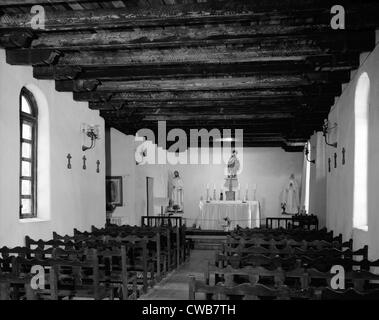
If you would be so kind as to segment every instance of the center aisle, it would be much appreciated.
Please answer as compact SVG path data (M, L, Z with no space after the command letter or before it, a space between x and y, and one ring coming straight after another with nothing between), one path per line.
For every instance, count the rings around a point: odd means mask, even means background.
M193 275L200 280L204 280L204 273L207 269L208 261L214 263L215 251L211 250L193 250L191 252L190 259L182 266L177 270L173 271L167 278L163 280L147 293L139 298L139 300L188 300L189 291L188 286L189 275Z

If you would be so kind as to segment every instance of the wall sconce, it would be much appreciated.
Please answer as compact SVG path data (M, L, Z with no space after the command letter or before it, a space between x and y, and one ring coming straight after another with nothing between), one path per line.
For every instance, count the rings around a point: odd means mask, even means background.
M332 130L336 128L337 127L337 123L335 123L333 127L330 127L330 123L329 123L328 119L325 119L324 122L322 130L323 130L323 134L325 141L326 145L331 146L335 148L337 148L337 142L333 143L329 143L327 140L327 136L330 132Z
M307 161L311 163L315 164L315 160L311 160L308 158L310 151L309 153L308 144L307 142L305 145L304 151L306 158Z
M92 125L94 126L83 124L82 127L82 132L84 136L84 140L86 139L85 136L86 137L90 138L91 142L90 146L82 145L82 151L85 151L91 149L95 147L96 141L98 139L100 139L100 133L99 135L100 130L99 129L99 125Z

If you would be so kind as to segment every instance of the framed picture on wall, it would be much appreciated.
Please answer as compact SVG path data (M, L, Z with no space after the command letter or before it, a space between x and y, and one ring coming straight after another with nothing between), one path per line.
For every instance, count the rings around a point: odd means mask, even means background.
M123 181L122 176L107 176L106 179L106 198L107 206L111 205L112 206L123 206Z

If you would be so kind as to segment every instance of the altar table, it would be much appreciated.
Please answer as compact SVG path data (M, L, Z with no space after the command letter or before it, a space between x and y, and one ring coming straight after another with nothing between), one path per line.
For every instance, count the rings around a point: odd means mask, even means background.
M244 228L251 228L260 227L260 208L259 201L248 201L244 202L240 201L212 201L208 202L204 201L200 204L200 215L198 223L203 230L223 230L226 223L224 218L228 217L231 221L230 229L234 229L238 225Z

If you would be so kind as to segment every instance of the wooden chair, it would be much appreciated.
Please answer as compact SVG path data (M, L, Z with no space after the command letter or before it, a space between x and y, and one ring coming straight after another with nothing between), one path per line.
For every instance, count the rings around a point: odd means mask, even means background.
M355 300L353 301L360 300L379 300L379 290L368 292L360 292L354 289L355 288L350 288L344 291L339 291L333 290L329 288L325 288L321 293L320 295L320 299L323 300Z
M201 281L196 280L195 276L189 276L189 300L196 300L196 293L202 293L208 296L211 296L217 300L234 297L233 298L238 296L245 300L272 299L286 300L290 299L290 291L286 286L282 286L278 288L271 288L264 285L258 284L252 285L248 283L244 283L239 285L230 287L223 285L213 285L215 286L208 285Z

